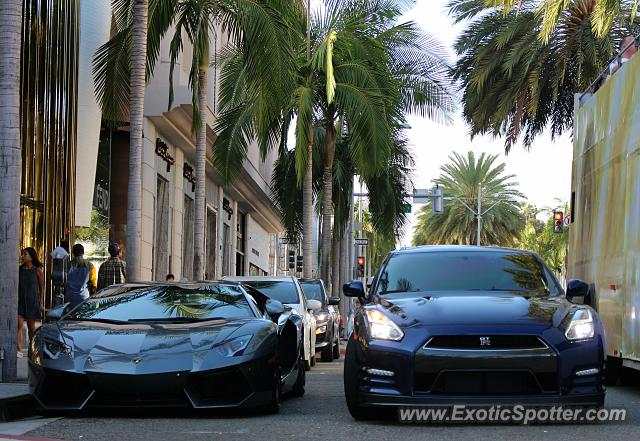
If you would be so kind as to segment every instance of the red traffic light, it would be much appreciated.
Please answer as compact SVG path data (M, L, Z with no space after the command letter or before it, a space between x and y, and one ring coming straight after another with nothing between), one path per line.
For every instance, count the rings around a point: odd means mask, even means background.
M562 211L554 211L554 226L553 224L554 233L562 233L564 225L564 215Z
M357 264L360 266L364 266L365 262L365 258L363 256L359 256L357 259Z

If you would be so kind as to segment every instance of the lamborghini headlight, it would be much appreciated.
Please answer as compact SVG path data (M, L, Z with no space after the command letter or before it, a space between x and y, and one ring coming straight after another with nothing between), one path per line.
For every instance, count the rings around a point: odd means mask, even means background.
M43 341L43 351L46 358L53 359L57 359L62 355L70 355L73 349L68 345L62 342L50 340L45 338Z
M590 309L579 309L574 314L564 335L570 340L581 340L593 338L595 331L593 319Z
M397 341L401 340L404 335L403 331L386 315L377 309L371 309L366 312L369 325L370 336L375 339Z
M239 336L226 341L216 346L217 351L222 355L227 357L231 357L237 355L242 355L251 340L252 335L242 335L244 336Z

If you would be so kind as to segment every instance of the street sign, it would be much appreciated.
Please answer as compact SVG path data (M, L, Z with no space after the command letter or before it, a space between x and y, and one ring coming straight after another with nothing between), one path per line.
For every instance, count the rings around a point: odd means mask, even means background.
M355 238L355 245L358 246L368 246L368 238Z
M564 226L567 227L570 225L571 221L571 213L568 213L564 218Z
M287 237L283 237L281 238L280 239L280 243L281 245L285 245L290 244L295 245L295 241L293 241L289 238Z
M402 207L402 212L405 213L411 213L412 211L412 204L410 203L404 203Z

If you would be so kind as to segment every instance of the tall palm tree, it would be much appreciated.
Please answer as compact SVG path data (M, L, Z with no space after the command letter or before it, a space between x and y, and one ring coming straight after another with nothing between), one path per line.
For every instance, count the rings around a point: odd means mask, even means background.
M485 0L452 0L449 4L451 14L457 22L468 21L468 25L456 41L455 48L459 58L453 71L455 79L460 81L463 92L463 116L470 126L472 135L488 133L505 137L505 152L509 150L522 136L525 147L529 148L535 138L549 128L553 138L573 128L574 93L584 92L608 64L619 46L620 40L630 32L637 32L639 26L630 24L628 18L614 21L607 33L601 36L592 28L592 22L602 0L570 0L560 12L550 33L543 40L539 37L545 26L542 16L538 12L539 1L526 0L517 4L516 9L504 9L485 6ZM515 2L506 2L514 6Z
M629 16L632 22L637 15L640 0L595 0L593 13L590 20L594 33L599 37L604 37L610 30L617 18L623 15ZM548 41L560 21L568 2L567 0L536 0L535 2L541 12L542 18L542 23L540 35L543 40ZM515 8L518 12L526 0L485 0L486 5L503 7L506 14Z
M289 88L287 106L280 112L285 116L280 125L259 127L255 122L255 113L261 107L251 104L260 100L258 84L243 74L241 63L231 62L225 66L225 77L231 80L227 87L236 93L228 95L231 105L227 105L218 128L221 134L216 143L216 161L221 165L240 164L244 158L243 143L266 128L285 137L289 123L296 115L296 167L299 184L306 173L310 144L316 144L308 127L319 123L324 129L323 178L321 276L329 287L329 262L332 231L332 171L338 137L337 123L341 119L345 133L350 139L350 155L364 177L376 176L386 165L392 150L393 128L401 118L404 111L413 111L431 117L442 117L453 107L444 83L446 78L442 60L434 49L434 42L426 37L411 23L396 23L411 1L329 0L313 14L311 33L311 63L307 63L305 51L297 50L295 82ZM243 99L238 99L238 78L245 82ZM233 167L219 168L233 179ZM225 133L237 136L234 143ZM306 29L295 24L294 29Z
M148 48L151 53L151 67L159 50L159 41L148 41L147 34L149 19L149 0L112 0L113 19L112 26L112 39L97 50L94 60L94 73L96 94L105 118L117 121L130 120L130 141L129 164L126 256L128 281L140 281L141 273L142 186L142 153L145 91L148 68L147 64Z
M194 278L198 280L204 278L204 266L206 151L207 78L210 61L210 33L215 31L215 25L220 25L230 36L231 41L247 66L247 74L260 79L265 88L265 95L273 97L280 84L277 78L286 78L288 57L285 50L280 49L287 38L287 30L281 16L286 16L296 4L279 0L238 0L232 1L210 0L149 0L150 20L148 40L150 49L147 61L150 76L160 51L160 42L173 25L174 31L170 45L169 109L173 101L173 74L176 62L184 46L183 35L188 39L192 50L192 62L190 74L190 86L192 93L192 130L196 136L196 186L194 222ZM126 71L126 54L128 53L131 29L128 10L124 7L129 0L113 0L124 5L119 9L113 8L119 30L109 42L99 49L95 59L96 88L103 108L111 119L120 119L129 97L122 89L126 76L117 74ZM266 105L263 110L273 115L273 106Z
M444 189L445 195L458 199L447 201L442 214L433 214L430 206L422 207L418 216L418 223L414 230L413 245L430 244L476 244L477 218L465 205L476 208L478 190L481 186L481 205L486 209L492 207L482 218L481 243L506 246L514 244L522 227L522 221L518 199L524 197L517 189L517 183L512 181L513 175L504 175L505 163L495 164L499 156L482 154L477 159L473 152L468 152L466 156L455 153L449 157L451 162L440 167L442 172L435 182Z
M0 348L5 354L0 375L0 381L15 381L17 375L16 354L17 302L18 272L16 266L18 261L19 237L21 169L20 116L20 71L23 0L7 0L0 2L0 74L0 161L3 171L0 177L0 245L2 251L0 255L0 267L8 269L0 280Z

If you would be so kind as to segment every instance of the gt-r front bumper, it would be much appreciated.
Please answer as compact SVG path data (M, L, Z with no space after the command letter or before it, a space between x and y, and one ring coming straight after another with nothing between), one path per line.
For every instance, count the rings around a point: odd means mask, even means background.
M498 405L553 406L559 405L568 406L601 407L604 403L605 396L603 356L597 341L571 343L567 342L555 348L541 340L541 346L528 349L500 350L474 350L433 348L423 344L413 353L389 342L371 341L354 345L358 375L359 403L366 407L447 407L457 405L478 406L482 407ZM583 374L588 369L596 369L595 373Z

